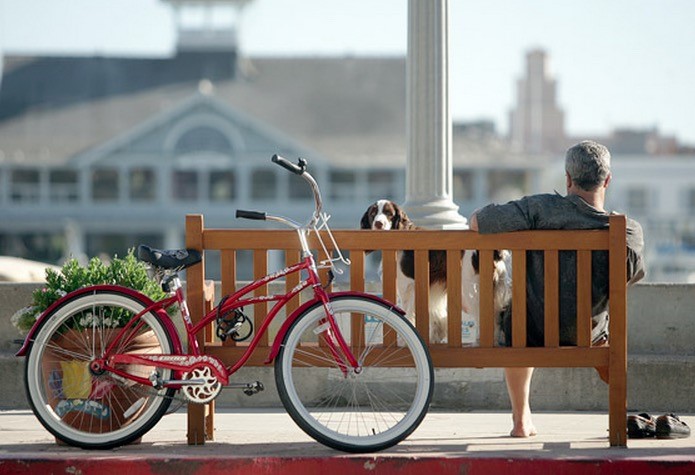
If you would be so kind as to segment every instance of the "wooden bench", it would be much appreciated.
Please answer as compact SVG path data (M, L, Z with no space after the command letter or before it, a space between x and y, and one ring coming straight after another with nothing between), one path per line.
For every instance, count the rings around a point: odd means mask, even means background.
M349 287L354 290L365 291L365 256L367 250L381 250L383 264L382 293L386 299L396 302L396 258L398 250L413 249L415 255L416 327L429 346L435 367L589 367L608 366L610 372L609 395L609 440L611 446L626 446L627 384L627 361L626 218L621 215L613 215L608 230L562 231L530 231L485 235L470 231L392 231L340 230L333 233L341 249L350 252ZM238 230L206 229L201 215L188 215L186 221L186 246L193 249L220 251L222 293L226 295L236 288L237 251L252 250L254 276L259 277L268 273L268 251L278 249L285 252L285 260L288 265L299 261L299 247L295 232L282 230ZM559 250L577 250L577 346L559 346L558 285L545 285L545 347L526 347L526 250L544 250L545 282L557 282L559 277ZM511 348L494 346L493 283L493 252L496 248L511 250L513 262L512 319L513 340ZM480 344L476 347L461 346L461 251L465 249L480 249ZM448 344L429 344L428 279L428 253L430 249L447 250ZM591 347L591 251L604 250L609 251L610 285L610 345ZM187 275L187 295L193 322L198 321L215 298L204 284L204 262L189 269ZM189 405L188 440L190 444L200 444L212 439L214 402L207 406ZM203 350L229 364L240 356L244 346L215 340L213 327L198 337ZM262 366L272 341L265 339L248 364ZM266 304L257 304L254 311L257 327L267 311ZM286 289L292 289L298 282L296 275L285 282ZM290 309L298 308L299 301L290 303Z

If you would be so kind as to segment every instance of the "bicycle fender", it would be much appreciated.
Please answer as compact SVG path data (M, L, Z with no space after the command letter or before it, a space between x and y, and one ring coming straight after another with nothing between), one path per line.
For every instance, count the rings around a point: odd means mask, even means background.
M301 316L314 306L322 305L321 299L313 298L300 306L286 318L279 330L273 342L273 344L267 358L264 362L266 365L272 363L279 351L286 334L292 324ZM348 297L356 297L368 299L392 308L405 317L405 311L394 304L376 295L362 292L352 291L343 291L328 294L329 301L339 298Z
M66 295L59 299L50 306L39 316L26 337L22 346L15 356L19 357L26 356L33 343L35 334L45 319L49 318L58 308L74 298L91 292L104 290L121 293L133 298L147 308L155 302L152 299L139 292L129 288L115 285L96 285L78 289ZM156 309L152 311L160 316L168 317L160 319L172 337L173 349L178 353L183 353L182 347L178 333L175 326L164 309Z

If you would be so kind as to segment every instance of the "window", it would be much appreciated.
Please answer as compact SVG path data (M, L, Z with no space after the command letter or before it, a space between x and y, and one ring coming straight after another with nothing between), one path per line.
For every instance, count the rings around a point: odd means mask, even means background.
M313 200L313 193L308 183L304 179L297 175L293 174L287 174L289 190L289 195L290 199L295 200Z
M396 199L394 172L383 170L373 170L367 172L367 181L369 198L372 200L381 199Z
M49 194L51 202L75 202L79 200L79 195L78 176L77 171L65 169L61 170L57 169L55 170L51 170L49 174Z
M691 215L695 215L695 188L690 188L692 189L688 190L687 197L687 212Z
M528 193L528 185L526 172L522 170L490 170L488 174L488 183L489 197L491 201L501 202L519 198Z
M234 172L230 171L216 171L212 170L210 173L209 199L216 202L225 201L231 201L236 199L236 176Z
M119 180L118 171L115 169L97 169L92 171L92 176L91 180L92 186L92 199L95 201L116 201L119 196Z
M275 171L258 169L252 172L252 182L251 195L252 199L266 200L271 199L277 199L277 179Z
M648 211L648 192L645 188L639 187L636 187L627 189L627 198L628 214L635 214L639 215L644 214Z
M473 179L473 171L454 170L453 175L453 196L455 202L465 202L470 201L474 198Z
M221 153L229 156L233 151L232 147L230 142L224 134L218 130L214 128L206 126L192 128L181 136L176 144L175 149L176 153L180 155L204 151Z
M129 183L129 197L131 201L141 202L154 201L156 198L156 179L154 170L147 168L138 168L130 170Z
M57 263L64 255L66 245L65 234L61 232L54 233L34 231L25 233L6 233L0 232L0 255L6 255L28 259L48 263Z
M163 236L158 233L87 233L85 237L86 252L89 257L100 256L115 256L124 257L134 245L145 244L157 248L162 248L164 244Z
M40 175L38 170L25 169L12 170L10 177L10 192L11 200L15 202L30 203L38 202L40 198Z
M172 196L175 200L182 201L190 201L197 200L199 195L198 182L198 172L193 171L174 170L172 177Z
M691 230L684 232L681 237L683 247L691 252L695 251L695 231Z
M355 199L357 182L356 179L356 175L354 171L340 170L335 170L330 172L329 179L330 183L329 191L331 200L343 201L347 201Z

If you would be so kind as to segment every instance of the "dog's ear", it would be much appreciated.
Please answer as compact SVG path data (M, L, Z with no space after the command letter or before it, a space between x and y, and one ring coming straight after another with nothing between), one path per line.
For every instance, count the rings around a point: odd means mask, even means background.
M476 249L472 251L466 251L468 252L472 252L471 259L471 264L476 274L479 274L479 253Z
M406 229L411 227L412 223L406 213L401 207L394 203L394 215L392 219L392 229Z
M361 229L371 229L370 216L369 218L370 212L374 206L375 205L370 205L362 216L360 224Z

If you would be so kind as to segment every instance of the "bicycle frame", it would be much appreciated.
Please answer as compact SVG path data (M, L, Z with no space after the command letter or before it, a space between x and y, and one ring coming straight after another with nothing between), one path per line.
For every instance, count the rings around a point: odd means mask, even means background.
M248 284L230 296L219 310L221 314L249 305L266 302L276 302L264 319L243 355L234 365L227 367L228 374L232 374L244 365L256 348L263 335L279 312L290 300L309 287L314 291L314 301L318 300L323 306L326 313L326 319L330 326L332 337L329 341L331 345L331 351L341 367L345 364L340 356L341 353L349 366L357 369L359 365L338 328L333 317L333 312L330 306L330 295L322 288L313 257L309 255L304 257L303 261ZM308 277L288 292L283 294L258 296L246 298L242 298L258 288L283 277L304 270L308 271ZM201 354L195 336L201 329L215 320L218 309L216 308L204 316L196 325L187 326L188 343L193 345L194 350L193 354ZM284 335L284 331L280 331L274 340L273 347L277 346ZM298 316L296 312L287 317L286 324L290 324ZM272 351L266 363L272 361L273 356Z
M306 289L312 287L315 296L311 303L320 302L326 313L326 322L330 330L326 339L331 353L342 372L346 375L349 367L359 372L359 364L335 322L330 302L330 296L323 288L316 270L316 265L312 255L307 255L301 262L264 277L248 284L227 298L221 307L217 307L208 313L196 324L192 324L181 286L177 288L172 296L153 303L131 319L105 351L104 358L96 361L100 367L121 377L145 384L151 383L147 379L119 370L116 364L130 364L155 365L182 373L202 364L211 364L215 373L224 385L228 381L228 377L233 374L246 363L256 349L263 335L279 312L290 300ZM196 338L197 334L216 319L218 313L226 313L245 306L262 302L276 302L266 316L240 359L230 366L222 367L216 358L202 354ZM183 318L189 351L187 355L180 354L166 355L148 354L138 355L112 354L121 339L138 331L140 317L152 311L164 310L175 304L179 304ZM243 298L256 289L285 276L302 271L307 271L308 276L287 293L275 295L266 295ZM296 311L287 318L281 330L275 338L267 363L272 361L288 327L301 314ZM176 383L164 387L178 387L181 383L178 376L175 376ZM185 358L172 358L185 355Z
M75 296L97 290L112 290L126 294L142 304L144 309L132 318L119 332L100 357L90 363L93 373L108 371L118 376L143 384L162 384L118 369L117 364L132 364L167 368L175 373L170 383L163 382L165 387L179 387L186 383L180 379L183 374L202 366L208 366L224 386L228 383L228 378L247 362L255 350L270 324L287 303L307 288L313 288L314 298L288 316L275 338L266 363L270 363L277 354L283 339L290 326L308 305L322 304L326 316L321 325L321 331L327 332L324 339L337 365L346 376L349 368L359 373L360 365L336 324L330 301L331 295L322 287L313 255L310 250L307 238L311 231L316 232L324 252L328 258L322 265L334 269L334 261L338 260L350 264L340 252L327 225L328 215L321 213L322 202L317 183L305 169L306 162L300 162L300 166L293 165L281 157L274 156L272 161L301 176L311 185L315 200L315 211L308 223L302 226L287 218L246 211L237 211L238 217L276 221L294 228L297 232L303 253L301 262L251 282L231 295L198 322L193 325L180 281L175 271L168 273L171 291L169 296L156 302L131 289L114 286L94 286L75 291L56 302L40 316L16 356L24 356L28 351L34 336L44 319L49 317L53 311ZM217 315L230 312L248 305L276 302L257 329L253 338L239 360L230 366L224 366L217 358L203 354L195 336L216 319ZM140 319L149 313L157 314L173 340L172 354L118 354L119 343L136 334L144 324ZM293 289L283 294L246 297L257 289L283 277L303 271L307 271L307 278L302 280ZM184 355L178 332L165 311L178 303L184 323L189 353ZM337 259L331 259L319 233L322 228L326 230L338 255ZM381 300L370 295L353 292L348 293Z

